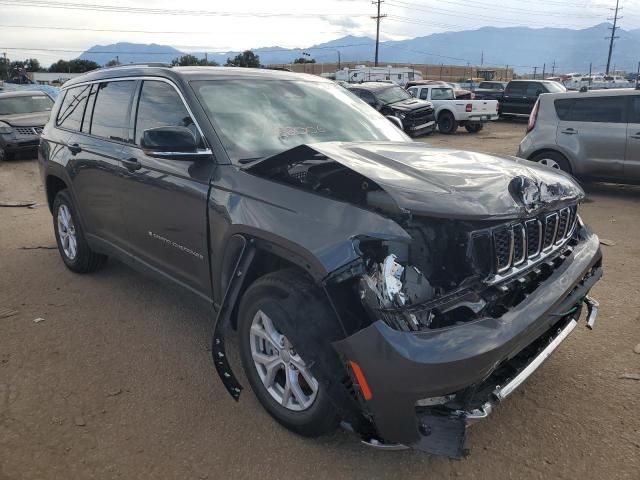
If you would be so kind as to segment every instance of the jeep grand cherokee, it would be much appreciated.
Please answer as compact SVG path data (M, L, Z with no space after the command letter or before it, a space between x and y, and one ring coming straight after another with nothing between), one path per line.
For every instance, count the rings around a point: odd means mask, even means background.
M225 353L225 335L230 327L238 331L240 357L249 382L261 404L280 423L301 435L318 436L341 424L357 433L369 445L385 448L409 447L459 458L465 451L466 426L486 416L540 365L575 327L586 303L591 327L598 309L587 293L602 274L599 240L582 222L577 209L584 192L567 174L523 160L431 147L412 141L382 115L341 87L319 77L283 72L235 68L131 66L93 71L66 83L43 134L38 156L60 254L68 269L82 274L104 267L108 255L185 288L213 310L213 362L228 391L238 400L241 389Z

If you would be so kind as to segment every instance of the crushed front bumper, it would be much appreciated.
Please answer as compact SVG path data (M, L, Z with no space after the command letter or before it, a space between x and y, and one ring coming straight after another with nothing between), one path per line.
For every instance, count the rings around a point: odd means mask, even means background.
M602 277L601 254L598 237L583 227L578 233L580 240L570 257L557 268L535 292L499 318L484 318L454 327L416 332L396 331L380 321L333 345L344 360L356 362L361 368L372 394L368 401L363 402L365 411L371 417L381 442L406 445L433 453L456 457L464 455L465 426L487 416L492 408L529 377L574 328L582 304L590 289ZM559 330L552 340L553 348L544 348L541 353L531 356L523 370L486 398L486 402L480 408L452 410L446 415L415 407L420 399L451 396L483 384L501 366L544 337L550 337Z

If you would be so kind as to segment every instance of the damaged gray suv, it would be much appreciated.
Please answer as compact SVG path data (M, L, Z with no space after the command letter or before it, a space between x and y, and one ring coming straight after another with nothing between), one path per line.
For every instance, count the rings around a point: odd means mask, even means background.
M172 68L150 65L102 69L68 81L57 100L39 146L39 159L60 254L67 267L77 273L96 271L111 257L182 287L213 310L213 363L229 393L238 400L242 389L225 351L227 333L235 328L241 361L249 384L264 408L282 425L304 436L319 436L342 424L372 446L389 449L410 447L455 458L465 454L466 427L485 417L527 379L576 326L585 306L588 327L594 325L598 304L587 295L602 274L599 240L582 222L577 211L584 192L569 175L519 159L435 148L413 142L387 119L338 85L315 76L237 68Z

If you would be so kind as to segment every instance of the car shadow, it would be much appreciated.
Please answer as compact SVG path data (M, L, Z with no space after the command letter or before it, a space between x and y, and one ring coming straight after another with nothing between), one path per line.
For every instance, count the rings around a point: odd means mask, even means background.
M631 185L607 183L583 183L582 185L587 195L587 199L591 199L594 197L602 196L610 198L615 198L623 200L628 200L636 202L640 202L640 185Z

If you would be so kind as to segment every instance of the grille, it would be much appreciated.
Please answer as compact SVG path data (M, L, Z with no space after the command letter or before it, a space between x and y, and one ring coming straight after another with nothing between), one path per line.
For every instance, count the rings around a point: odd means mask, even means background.
M428 109L421 110L417 112L413 112L409 114L408 119L413 125L420 125L428 122L434 119L432 117L433 113L433 109L427 108Z
M35 134L39 135L43 132L43 127L38 126L40 127L14 127L15 132L21 135L35 135Z
M546 256L565 243L568 238L572 235L577 217L577 207L570 207L538 218L530 219L524 222L496 228L492 231L494 256L495 272L499 274L505 274L510 270L538 257L541 253Z

